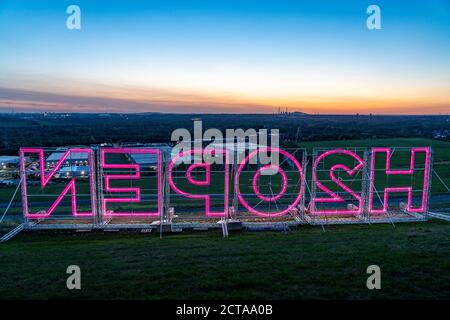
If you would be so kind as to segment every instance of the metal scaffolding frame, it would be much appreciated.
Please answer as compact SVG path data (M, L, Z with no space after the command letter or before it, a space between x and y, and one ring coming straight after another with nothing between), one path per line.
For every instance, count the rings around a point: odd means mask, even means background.
M100 146L91 146L92 151L90 161L95 164L94 169L89 172L89 177L93 179L93 189L94 204L92 217L72 217L71 212L46 219L31 219L24 216L22 230L39 230L64 229L87 230L98 229L114 231L122 229L135 229L144 232L158 232L162 238L163 233L180 231L184 229L197 230L215 229L222 230L223 236L228 236L229 227L263 230L269 228L281 230L285 230L291 226L306 224L320 225L369 223L391 223L411 221L425 221L429 218L428 199L424 214L413 213L397 208L391 208L382 216L374 216L370 214L368 203L371 167L371 148L346 148L362 158L364 165L359 169L357 178L346 180L339 176L342 182L356 182L361 187L354 191L362 197L360 214L342 216L338 214L321 216L311 212L313 204L311 200L322 193L311 178L313 163L323 153L334 148L314 148L310 154L303 148L285 149L289 153L294 155L301 166L302 172L301 179L297 179L296 186L301 194L300 200L295 208L285 215L278 217L261 218L250 214L239 202L236 185L230 185L237 182L235 178L239 165L234 160L229 169L230 175L229 185L232 190L229 195L230 208L224 218L207 217L199 213L192 222L173 211L173 192L169 184L168 169L171 158L170 149L161 149L162 162L161 171L162 182L160 191L162 200L161 216L142 219L126 218L122 219L106 218L101 204L105 194L104 185L104 170L101 164ZM428 176L428 198L431 190L432 153L430 153ZM394 148L391 156L396 156L405 152L410 152L412 148ZM30 174L28 167L21 166L19 175L23 178ZM45 151L50 153L66 151L66 149L44 148ZM161 147L154 144L146 144L138 147L153 149ZM22 191L22 201L28 201L26 193ZM283 158L280 167L286 161L291 161ZM58 193L45 196L57 197ZM272 183L269 187L273 197ZM275 202L274 206L283 205ZM285 196L293 196L287 192ZM269 211L273 209L269 203ZM220 194L211 194L212 197ZM380 169L374 168L375 172ZM318 170L329 170L326 168ZM412 190L416 192L421 190Z

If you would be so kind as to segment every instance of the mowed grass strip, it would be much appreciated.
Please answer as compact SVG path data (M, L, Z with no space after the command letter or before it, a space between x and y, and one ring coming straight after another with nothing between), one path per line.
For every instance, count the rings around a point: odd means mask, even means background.
M409 223L397 224L395 229L391 224L330 226L323 232L320 226L303 226L286 234L269 232L243 232L231 234L228 239L223 239L219 232L213 232L167 235L161 241L157 235L119 234L36 234L24 233L0 246L0 299L49 299L53 298L74 299L287 299L450 299L450 223L436 220L422 223ZM66 285L66 267L73 264L80 265L82 272L82 290L67 290ZM368 290L366 286L366 267L372 264L380 265L382 274L382 290Z

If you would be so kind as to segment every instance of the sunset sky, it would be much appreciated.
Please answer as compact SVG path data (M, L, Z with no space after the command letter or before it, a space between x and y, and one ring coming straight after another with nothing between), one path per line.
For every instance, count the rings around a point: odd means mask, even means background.
M450 0L407 1L313 0L304 1L202 0L52 1L0 0L0 112L40 111L65 112L149 112L254 113L274 112L280 107L311 113L450 114ZM66 29L66 7L75 3L81 7L81 30ZM372 3L381 7L382 30L366 29L367 8Z

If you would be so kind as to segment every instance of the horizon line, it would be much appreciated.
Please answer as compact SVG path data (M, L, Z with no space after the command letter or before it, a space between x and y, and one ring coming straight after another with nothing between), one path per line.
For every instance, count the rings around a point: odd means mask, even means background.
M261 115L275 115L284 116L289 115L312 116L423 116L427 117L440 116L450 116L450 112L445 114L441 113L431 114L404 114L400 113L396 114L384 113L363 113L359 112L351 113L308 113L300 111L295 111L284 113L268 113L264 112L256 113L249 113L245 112L241 113L220 113L180 112L163 112L159 111L137 112L75 112L53 111L2 111L0 108L0 115L23 115L27 114L40 115L48 114L59 115L65 114L78 115L142 115L149 114L172 115L248 115L252 115L256 116Z

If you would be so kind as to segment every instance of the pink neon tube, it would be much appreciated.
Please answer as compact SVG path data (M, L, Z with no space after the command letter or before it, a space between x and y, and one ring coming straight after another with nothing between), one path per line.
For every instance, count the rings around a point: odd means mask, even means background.
M205 201L205 215L209 217L223 217L227 214L229 205L228 203L229 191L229 158L228 151L223 149L193 149L188 151L182 152L175 156L171 161L169 165L169 183L172 190L179 194L191 199L201 199ZM187 156L200 155L204 158L204 156L213 153L218 154L222 154L225 156L224 167L224 210L219 212L213 212L211 209L211 202L210 195L206 194L192 194L184 191L179 188L174 181L173 172L174 167L178 160ZM193 185L206 187L211 185L211 174L210 163L206 162L207 163L194 163L189 166L186 172L186 178L189 183ZM192 171L198 168L204 168L206 177L205 180L200 181L192 178Z
M91 149L85 148L76 148L68 149L58 161L52 170L46 176L45 171L45 163L44 150L41 148L20 148L20 162L22 177L22 188L24 196L23 199L24 217L31 219L44 219L50 217L50 216L58 206L65 196L70 192L71 194L71 201L72 215L76 217L86 217L94 215L93 208L95 208L95 199L92 194L94 189L93 184L93 163L91 155ZM76 179L72 178L65 188L46 212L40 213L32 213L29 211L26 176L25 159L25 153L34 153L39 155L40 181L42 188L45 188L49 182L65 161L72 152L81 153L87 153L90 171L91 212L78 212L77 207L76 184Z
M388 213L388 199L390 193L402 192L406 192L408 201L407 210L409 212L423 213L426 209L428 197L429 174L430 166L430 148L426 147L413 147L411 150L409 165L409 169L405 170L395 170L391 169L391 148L372 148L371 169L369 203L369 212L374 215ZM421 206L417 208L412 207L412 186L392 187L387 187L383 189L383 202L382 209L374 209L373 202L373 198L375 181L376 155L379 153L386 153L386 160L384 168L384 173L387 175L413 175L415 170L415 164L416 154L420 152L425 153L425 160L423 184Z
M109 148L101 150L101 164L103 169L129 169L136 170L134 174L104 174L105 188L105 192L116 193L134 193L135 197L125 198L103 198L102 203L102 209L104 217L157 217L161 215L162 209L162 159L161 152L159 149L141 148L135 149L131 148ZM137 203L141 202L141 192L140 188L114 188L110 186L111 180L139 180L141 176L140 173L140 164L110 164L106 163L106 154L157 154L157 181L158 195L157 197L158 207L157 211L135 212L112 212L107 209L108 203Z
M276 201L284 195L287 188L287 178L285 173L279 166L271 165L260 168L257 172L256 172L252 180L252 187L255 194L261 201L268 202ZM290 160L296 168L299 174L299 179L303 179L302 169L297 159L289 153L281 149L269 147L264 147L253 151L241 162L235 176L235 187L238 199L243 206L251 213L264 218L282 216L287 214L296 207L300 200L302 195L302 190L299 190L298 194L294 200L286 209L271 213L264 212L260 211L249 205L241 193L239 183L241 174L245 166L250 160L252 158L263 152L279 153ZM267 170L270 169L276 170L282 176L282 187L280 192L272 197L267 197L261 194L257 185L258 180L260 175L263 170Z

